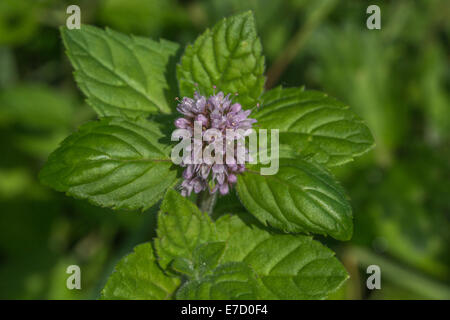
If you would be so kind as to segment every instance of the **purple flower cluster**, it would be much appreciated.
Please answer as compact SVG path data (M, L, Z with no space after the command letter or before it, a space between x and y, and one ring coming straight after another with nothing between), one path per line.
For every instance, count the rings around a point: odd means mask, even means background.
M187 129L191 134L191 146L196 144L200 146L197 150L203 151L208 146L207 142L203 141L203 136L208 129L220 130L223 148L223 152L220 156L225 157L227 141L230 136L226 134L231 130L236 133L240 132L244 134L235 135L236 142L239 137L250 135L253 123L257 121L248 117L252 110L243 110L239 103L233 103L229 94L225 96L223 92L220 92L207 98L195 91L194 98L184 97L178 105L177 110L185 117L179 118L175 121L175 126L180 129ZM237 180L237 174L244 172L245 168L245 164L237 159L237 152L235 152L231 161L223 161L219 164L207 159L203 159L200 163L194 164L190 161L182 160L180 165L186 168L183 173L184 180L181 185L181 193L184 197L190 195L192 191L198 193L209 188L210 192L214 193L218 190L222 195L227 194L232 186ZM202 124L202 140L194 139L194 122ZM248 151L244 145L245 154L248 160ZM234 143L235 149L239 143ZM191 151L196 148L190 148Z

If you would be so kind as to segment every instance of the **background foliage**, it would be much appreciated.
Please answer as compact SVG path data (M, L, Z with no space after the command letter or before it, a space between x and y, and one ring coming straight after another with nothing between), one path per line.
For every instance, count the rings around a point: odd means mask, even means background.
M33 299L96 298L117 261L137 245L155 236L156 207L143 212L129 212L122 214L99 208L52 191L38 183L37 174L50 153L60 141L85 121L95 117L94 112L85 103L73 80L72 68L64 52L58 28L65 23L67 5L76 3L81 7L83 23L109 27L125 32L157 39L162 37L185 45L193 41L197 34L223 17L249 9L254 10L268 69L267 86L304 84L309 89L322 90L348 104L366 121L376 140L377 148L346 167L332 169L350 196L355 218L354 235L349 242L337 242L329 238L319 239L335 251L352 277L333 298L359 299L449 298L450 266L449 245L450 191L450 136L448 47L450 26L447 18L450 11L448 0L393 1L281 0L211 0L207 1L139 0L65 1L2 0L0 4L0 138L3 151L0 162L0 298ZM382 272L382 290L368 292L365 286L365 267L371 264L380 264ZM70 264L80 265L82 272L82 290L67 291L65 269ZM368 4L380 4L382 15L382 30L368 30L365 25ZM221 199L217 206L218 213L239 212L240 206L231 195ZM168 108L155 103L147 108Z

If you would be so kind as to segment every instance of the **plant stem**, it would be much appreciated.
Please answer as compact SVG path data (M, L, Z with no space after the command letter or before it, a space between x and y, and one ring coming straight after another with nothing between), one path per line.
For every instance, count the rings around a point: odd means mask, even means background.
M203 190L199 195L197 199L197 204L200 210L204 212L206 212L210 215L212 214L217 198L217 192L213 194L210 194L209 190Z

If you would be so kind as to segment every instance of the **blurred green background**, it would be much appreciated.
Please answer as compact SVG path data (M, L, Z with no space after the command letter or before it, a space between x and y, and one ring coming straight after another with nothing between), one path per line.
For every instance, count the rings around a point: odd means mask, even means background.
M351 275L351 279L331 299L450 299L450 139L449 68L450 2L446 0L406 0L386 1L344 0L101 0L97 1L23 0L0 0L0 136L2 151L0 159L0 299L95 299L117 261L137 244L151 239L154 235L156 207L144 212L117 212L93 207L86 202L73 199L39 185L37 173L49 154L63 138L84 122L96 116L85 103L72 77L72 70L64 51L57 27L65 24L67 5L80 5L82 23L110 27L123 32L155 38L161 37L184 44L193 41L198 34L224 16L250 9L254 10L267 61L268 85L300 86L325 91L350 105L369 124L378 147L351 164L334 170L351 197L355 220L355 233L351 241L341 243L326 239L320 239L335 250ZM366 267L372 264L381 266L382 290L366 289ZM68 290L66 268L73 263L81 267L82 290ZM366 9L372 3L381 7L382 30L368 30ZM226 211L238 206L233 195L220 200L218 210Z

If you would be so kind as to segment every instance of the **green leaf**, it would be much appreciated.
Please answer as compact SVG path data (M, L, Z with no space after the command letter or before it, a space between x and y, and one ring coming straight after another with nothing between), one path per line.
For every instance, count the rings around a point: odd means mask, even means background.
M181 286L176 295L177 300L238 300L257 299L257 284L255 276L253 272L248 266L243 263L237 262L232 262L221 265L214 270L212 275L207 276L199 280L192 280L187 282Z
M279 87L264 94L262 98L263 102L259 111L251 115L257 119L260 127L266 129L279 129L280 145L288 145L304 157L309 156L316 162L330 166L340 165L348 162L368 151L374 146L374 140L369 130L362 120L346 105L322 93L315 91L305 91L301 88L294 88L284 89Z
M158 42L142 37L128 36L109 29L104 30L91 26L84 25L78 30L70 30L66 28L61 28L61 32L68 55L75 69L75 78L80 88L87 97L88 102L100 116L120 116L133 118L150 114L159 111L169 113L171 109L167 97L169 88L166 79L166 73L170 58L174 56L178 48L177 44L164 40Z
M175 257L170 264L171 269L186 275L191 278L195 278L197 279L206 275L210 273L213 269L217 267L226 247L225 242L207 242L199 245L193 250L192 255L192 261L182 256Z
M162 272L156 262L155 256L152 247L150 243L138 245L133 252L121 260L116 267L115 270L108 280L102 292L102 299L156 300L160 300L171 299L180 282L179 278L168 277Z
M217 240L214 225L207 214L200 212L197 206L174 190L168 190L163 201L158 217L158 222L157 233L158 237L155 241L155 247L161 266L164 270L175 257L182 257L192 261L192 254L195 248L200 244Z
M164 195L166 189L174 185L177 180L177 172L172 167L172 163L169 157L169 147L158 142L163 136L156 125L146 120L131 122L121 118L104 118L99 121L90 122L80 127L79 131L68 137L57 150L53 152L40 173L41 182L59 191L63 191L76 198L87 199L93 204L118 209L125 209L132 210L149 208Z
M198 271L200 275L204 274L216 268L223 254L226 247L225 242L210 242L201 244L194 249L193 256L193 260Z
M236 100L246 108L253 107L262 93L265 79L263 75L264 71L264 58L260 41L257 35L253 15L250 11L221 20L212 30L207 29L202 35L198 37L194 44L187 47L180 64L177 68L177 73L181 96L192 96L195 89L195 84L198 83L198 90L203 94L209 95L213 93L213 85L225 93L240 93Z
M239 198L249 212L264 224L289 232L309 232L329 235L339 240L346 240L351 239L353 228L351 207L348 202L341 186L337 183L329 172L317 165L301 159L280 159L279 170L275 175L259 175L260 165L252 167L249 171L239 176L237 186Z
M192 261L186 258L182 257L176 257L169 263L170 271L175 271L175 273L177 273L185 275L189 277L190 278L192 278L196 276L196 272L194 264Z
M217 221L216 226L221 239L227 242L227 246L221 260L222 264L231 261L241 261L248 265L257 275L259 286L258 299L323 299L340 287L348 277L344 268L334 256L333 252L318 242L307 236L297 235L287 235L273 234L248 221L242 220L242 216L231 216L227 215L222 217Z

